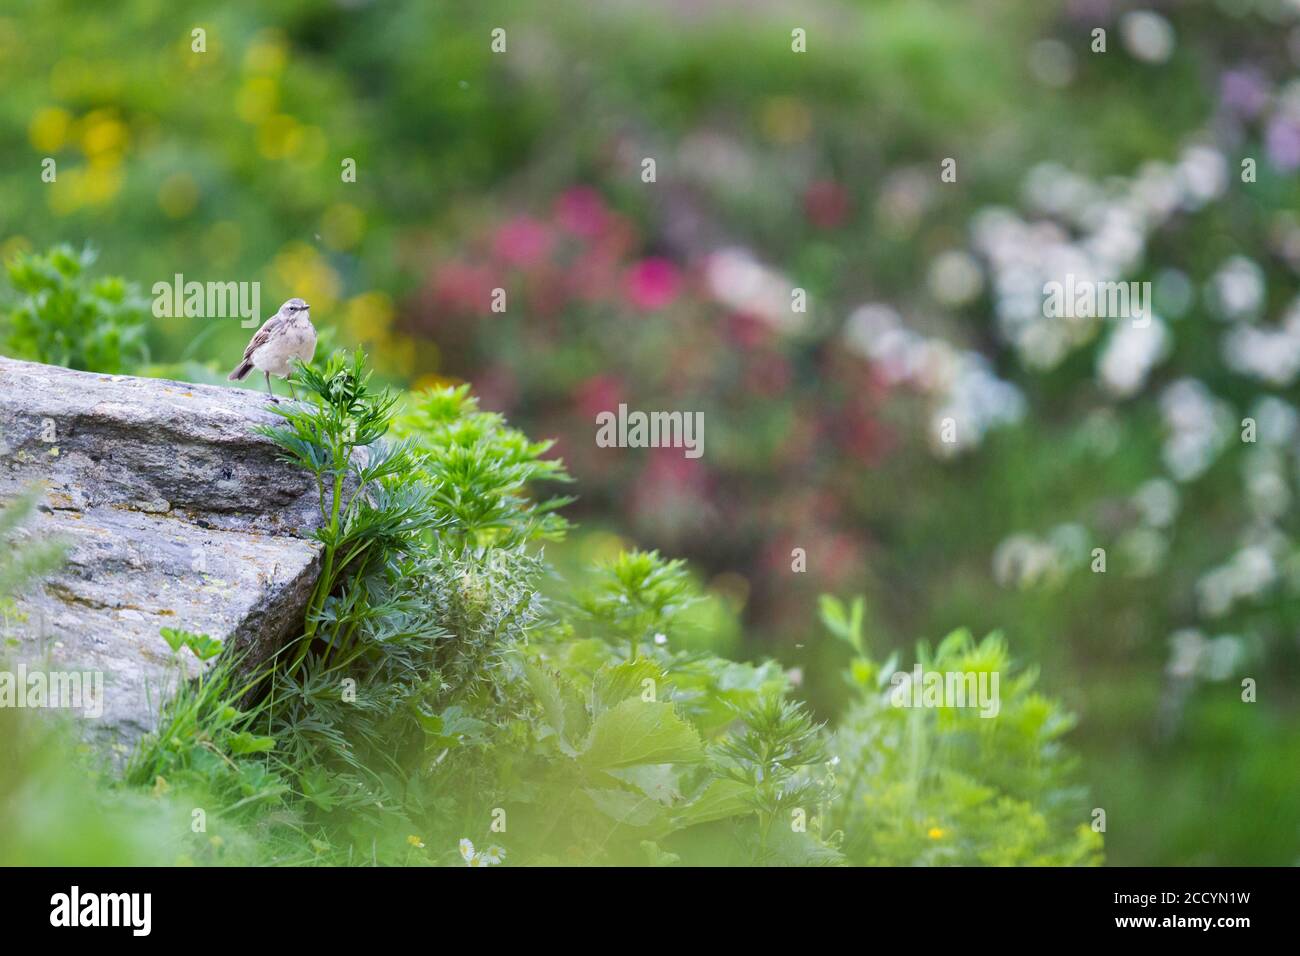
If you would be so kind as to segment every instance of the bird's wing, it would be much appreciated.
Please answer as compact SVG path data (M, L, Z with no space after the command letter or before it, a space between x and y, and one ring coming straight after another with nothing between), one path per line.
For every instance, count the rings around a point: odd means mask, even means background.
M244 361L249 360L254 352L267 342L281 321L281 316L277 313L266 321L253 337L246 349L243 356Z

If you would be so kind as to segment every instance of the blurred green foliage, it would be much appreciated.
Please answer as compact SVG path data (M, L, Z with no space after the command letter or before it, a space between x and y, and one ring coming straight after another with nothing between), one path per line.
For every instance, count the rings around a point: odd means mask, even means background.
M324 337L367 347L383 379L423 387L472 383L484 409L510 416L515 465L562 453L581 495L565 512L583 531L548 547L547 560L575 580L637 546L687 558L699 602L681 610L672 648L778 660L796 672L816 719L889 726L900 714L873 713L843 676L843 648L812 625L819 593L866 593L863 627L876 655L911 647L918 637L1002 631L1045 689L1077 715L1083 775L1109 819L1108 859L1118 863L1292 863L1300 858L1300 807L1289 795L1300 740L1294 510L1261 518L1242 476L1274 473L1294 498L1295 455L1275 449L1276 468L1234 441L1196 480L1177 481L1176 518L1156 528L1144 520L1140 492L1163 468L1170 428L1159 397L1181 378L1201 380L1240 422L1266 396L1295 404L1295 380L1259 382L1225 363L1216 300L1225 261L1244 256L1260 270L1264 304L1246 324L1284 318L1296 279L1295 16L1281 3L1154 4L1174 38L1164 54L1159 27L1134 27L1132 4L901 1L803 4L796 19L781 5L524 4L235 4L203 13L154 1L40 0L0 13L0 258L67 242L101 249L104 269L145 290L173 278L262 282L265 313L291 294L306 297ZM1216 202L1178 208L1151 231L1127 278L1153 280L1171 345L1138 394L1111 396L1097 371L1111 336L1094 332L1061 362L1044 370L1008 342L997 316L1016 275L996 274L974 239L990 211L1012 210L1046 227L1019 251L1087 228L1037 203L1047 163L1089 179L1088 220L1136 180L1156 193L1196 171L1178 164L1189 143L1221 154L1229 180ZM847 318L863 303L891 303L928 342L919 380L942 378L954 350L973 350L1023 395L1026 414L960 457L938 461L926 445L933 410L912 384L888 383L846 343ZM424 448L445 509L479 548L558 521L553 511L529 513L516 484L469 501L444 497L501 437L504 422L463 413L467 395L424 391L397 431L439 436ZM997 811L1016 860L1092 852L1049 812L1033 818L1038 793L939 757L928 768L917 799ZM108 315L129 315L85 278L56 271L39 289L14 288L4 315L42 316L4 351L89 366L138 361L128 321L104 354L76 356L100 336L54 335L46 317L94 331L114 322L37 301L56 288ZM594 449L591 417L617 403L705 411L709 453L691 467L670 454ZM146 372L215 381L248 339L234 319L152 319ZM712 253L739 246L764 277L808 292L810 312L795 328L763 319L710 284ZM1105 575L1078 561L1040 574L998 574L994 556L1016 534L1042 539L1072 523L1110 552ZM1202 579L1265 536L1278 583L1214 617L1202 614ZM912 819L899 844L937 861L995 859L994 849L928 837L952 823ZM968 250L983 278L975 296L953 304L934 278L937 261ZM440 571L468 584L444 598L469 614L490 577L468 545ZM1209 643L1224 637L1239 651L1228 674L1207 670ZM1187 629L1204 629L1202 651L1179 657L1170 638ZM1259 679L1258 703L1240 701L1240 677ZM938 182L942 158L958 159L958 183ZM1259 161L1258 182L1238 185L1244 157ZM654 188L638 177L643 157L659 159ZM808 54L791 54L792 27L808 30ZM491 52L489 31L507 28L508 53ZM1191 288L1181 312L1160 288ZM491 312L492 289L507 290L507 312ZM1097 245L1114 251L1132 238L1120 230ZM553 599L569 599L567 583L543 582ZM806 551L808 573L792 571L793 548ZM1096 27L1107 30L1107 52L1092 52ZM44 159L57 162L57 180L41 181ZM356 160L356 182L340 177L344 160ZM549 453L522 434L557 440ZM994 653L981 642L952 654Z
M6 308L2 323L5 351L14 357L114 375L138 368L145 360L145 304L134 287L119 278L104 278L93 281L85 274L96 258L90 248L78 253L66 246L56 247L44 255L18 254L7 266L7 275L18 300Z

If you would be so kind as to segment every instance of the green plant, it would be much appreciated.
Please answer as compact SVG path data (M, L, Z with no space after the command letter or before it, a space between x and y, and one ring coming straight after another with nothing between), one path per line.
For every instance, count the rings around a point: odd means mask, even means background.
M274 410L287 421L284 426L264 426L257 429L281 445L284 459L311 472L318 487L321 525L314 535L322 546L322 570L307 606L305 631L288 671L293 672L313 649L313 638L323 641L322 657L340 667L365 650L366 637L379 642L409 637L410 633L366 633L379 622L401 618L400 603L385 604L379 596L391 597L397 562L415 553L426 536L438 524L427 485L413 478L418 456L412 442L381 442L388 430L398 396L390 391L375 391L362 352L351 355L335 351L322 370L299 364L293 380L307 391L307 402L276 406Z
M620 554L616 559L598 572L593 583L580 598L579 607L587 617L603 626L606 634L627 642L631 659L636 659L642 645L654 641L660 630L698 600L684 562L679 560L664 561L657 552L630 551Z
M844 834L844 852L853 862L868 865L1083 865L1100 863L1102 840L1083 813L1083 792L1072 781L1076 763L1062 747L1061 738L1075 723L1059 704L1033 691L1037 673L1014 669L1004 640L995 634L977 642L967 630L950 633L932 653L921 643L916 655L923 672L1001 675L996 719L984 719L977 708L952 706L898 707L890 685L898 686L895 657L880 665L866 654L862 604L822 598L822 618L828 629L855 650L847 676L857 696L831 737L830 751L838 761L832 824Z
M506 549L528 542L563 538L569 524L556 511L573 501L572 497L554 496L537 502L527 491L540 482L570 482L561 460L544 458L554 444L550 441L532 442L521 432L508 427L500 414L480 411L467 385L429 390L413 395L393 424L394 434L417 443L421 453L416 462L419 475L431 489L432 500L446 520L440 531L462 548L492 545Z
M3 311L3 349L14 357L112 375L132 372L148 359L145 338L146 304L134 286L115 276L91 280L86 273L97 257L90 247L78 252L68 245L57 245L44 254L18 254L5 266L14 292Z
M219 656L222 642L206 636L164 628L162 635L175 654L176 678L168 704L160 711L156 730L146 734L131 756L122 776L127 786L150 787L161 794L175 788L212 795L216 814L236 819L278 804L289 787L262 762L245 758L274 750L275 738L252 733L255 714L238 709L254 683L242 672L239 656L227 655L189 679L179 653L186 647L201 664Z
M701 591L682 563L631 550L555 587L565 597L550 601L540 587L549 570L540 546L566 532L555 510L567 498L536 499L536 482L564 479L563 466L456 388L397 399L371 390L362 357L340 355L295 375L309 401L281 410L287 425L264 430L319 483L323 582L312 597L303 636L276 660L259 703L241 708L253 681L204 636L170 629L163 636L178 655L186 648L211 669L179 688L158 728L127 769L130 787L213 793L222 822L256 828L266 861L352 863L524 863L824 865L846 863L1085 862L1098 856L1096 835L1069 831L1079 795L1062 783L1070 768L1056 741L1070 723L1052 703L1028 692L1032 674L1013 680L996 727L954 711L903 712L880 701L883 670L866 655L864 604L822 599L823 620L855 653L849 673L859 698L832 732L813 719L779 664L737 662L691 648L690 629L732 613ZM1007 667L1004 645L955 637L943 641L930 666Z
M727 777L744 785L758 819L757 840L752 852L756 860L763 863L795 864L840 862L841 856L826 842L812 840L806 832L810 817L817 813L814 822L820 831L825 803L831 795L830 778L824 771L827 760L823 725L815 724L803 705L769 693L741 714L742 725L717 745L716 753Z
M434 798L424 781L457 749L475 747L486 719L509 706L499 673L504 655L538 621L540 560L528 551L528 542L563 534L564 522L552 513L564 499L535 503L522 495L528 482L563 478L561 463L540 459L548 445L528 442L494 415L480 412L463 389L426 393L397 408L397 395L372 390L362 355L334 354L321 369L300 367L293 381L307 394L307 402L279 409L287 424L262 430L281 445L287 459L309 470L317 480L321 511L322 574L308 605L304 634L276 664L259 711L284 748L271 759L296 781L301 806L317 827L317 842L346 855L356 852L412 854L406 837ZM402 428L389 430L400 412Z

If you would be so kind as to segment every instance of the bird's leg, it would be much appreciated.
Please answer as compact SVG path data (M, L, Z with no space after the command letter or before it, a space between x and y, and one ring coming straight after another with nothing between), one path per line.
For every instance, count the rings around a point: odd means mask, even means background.
M290 390L293 401L297 402L296 393L293 387L291 379L287 379L286 381Z
M264 370L264 375L269 396L272 403L278 404L278 400L274 395L271 385L269 371Z

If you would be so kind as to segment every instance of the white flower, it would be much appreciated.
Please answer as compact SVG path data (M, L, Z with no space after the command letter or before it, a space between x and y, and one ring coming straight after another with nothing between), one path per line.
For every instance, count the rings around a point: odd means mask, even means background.
M1148 314L1149 325L1122 324L1113 331L1099 357L1097 365L1098 375L1104 388L1116 397L1125 398L1134 395L1144 386L1150 372L1169 351L1169 339L1163 321Z
M504 849L496 845L491 845L484 850L476 852L473 844L467 837L459 840L458 849L467 866L474 867L485 867L498 864L504 860L506 853Z
M973 301L982 290L984 277L977 260L966 251L950 250L939 254L931 264L927 277L927 283L932 294L939 303L950 307L958 307Z
M1120 21L1120 30L1125 46L1134 57L1149 63L1162 63L1170 59L1176 43L1174 31L1168 20L1158 14L1148 10L1138 10L1124 14Z

